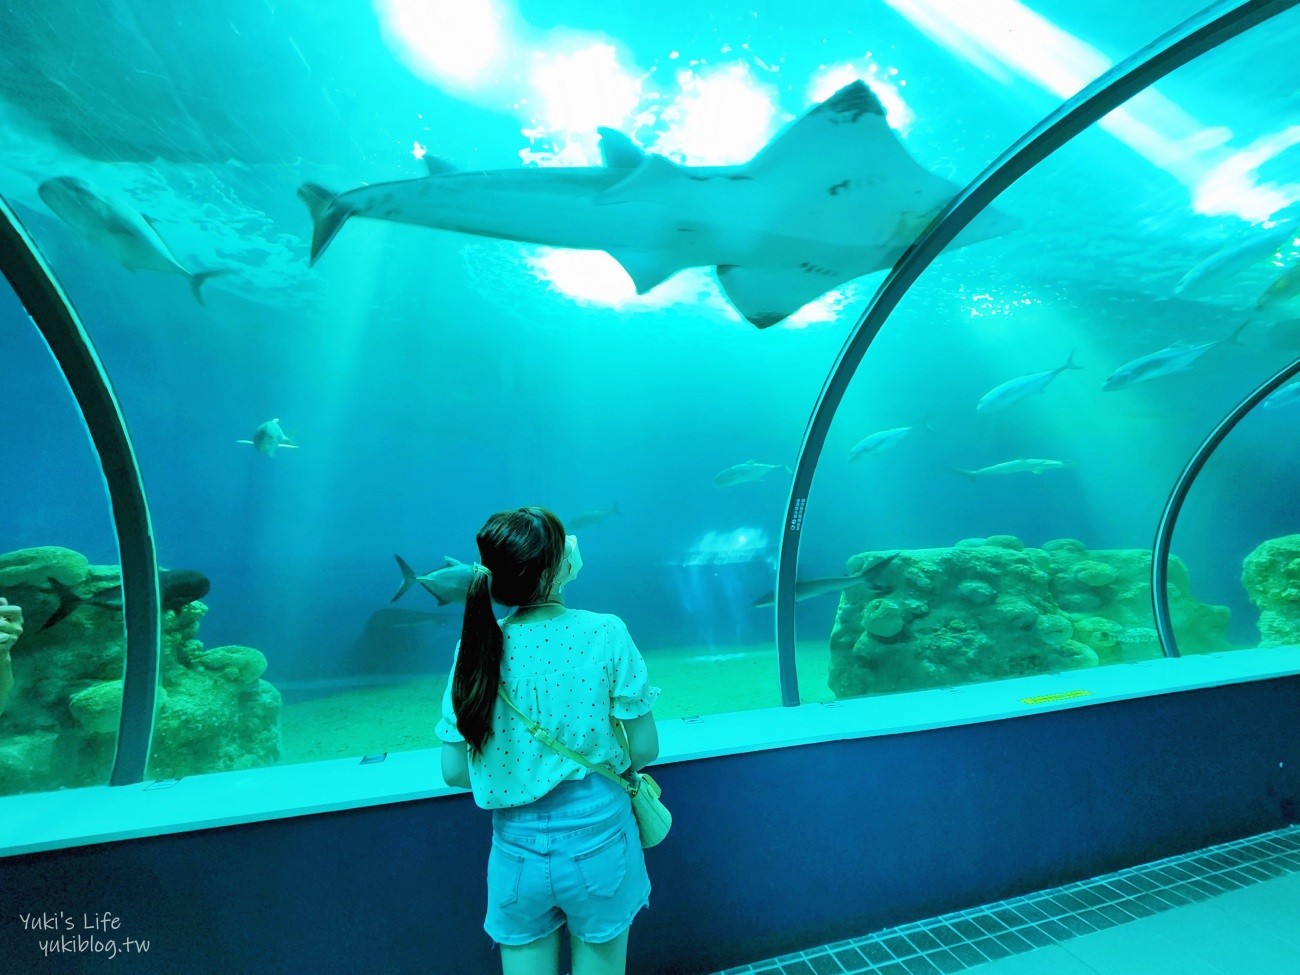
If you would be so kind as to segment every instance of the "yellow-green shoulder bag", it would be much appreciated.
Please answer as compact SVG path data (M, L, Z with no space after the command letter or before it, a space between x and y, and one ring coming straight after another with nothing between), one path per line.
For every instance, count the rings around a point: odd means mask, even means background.
M630 796L643 848L653 847L662 841L671 827L672 817L661 799L661 789L650 775L629 770L626 775L618 773L608 766L593 764L579 753L565 746L516 705L502 686L498 690L499 697L525 721L531 733L544 743L566 757L614 781ZM631 753L621 720L614 720L614 727L621 745L630 759Z

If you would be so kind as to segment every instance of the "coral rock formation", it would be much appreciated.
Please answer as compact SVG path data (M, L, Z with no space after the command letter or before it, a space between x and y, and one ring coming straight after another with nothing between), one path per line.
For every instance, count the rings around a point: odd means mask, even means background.
M121 583L118 566L91 566L85 557L68 549L47 546L0 555L0 595L23 607L27 630L11 651L14 687L0 717L0 794L102 784L109 775L121 712L125 637L120 609L85 601L47 630L40 627L58 607L59 599L48 579L54 578L86 598ZM155 725L148 775L158 778L269 765L280 759L279 691L261 678L268 662L253 648L233 646L205 650L197 635L206 606L194 601L177 612L165 611Z
M1262 646L1300 645L1300 533L1264 541L1244 561L1242 581L1252 601L1260 610L1259 628Z
M966 539L949 548L902 551L876 578L889 591L872 593L863 585L843 592L831 640L830 689L841 697L946 686L1085 667L1160 655L1150 613L1150 553L1142 550L1089 550L1078 540L1059 539L1031 549L1014 536L998 535L983 539ZM1189 595L1187 570L1179 560L1170 558L1170 609L1183 653L1227 649L1228 609L1199 603ZM849 559L848 570L852 574L877 561L882 554L867 552Z

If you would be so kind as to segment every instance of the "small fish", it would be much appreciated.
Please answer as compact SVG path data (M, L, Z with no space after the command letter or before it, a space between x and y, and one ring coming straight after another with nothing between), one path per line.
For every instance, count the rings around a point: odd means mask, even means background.
M1262 311L1272 307L1289 301L1300 295L1300 262L1288 268L1277 277L1261 292L1256 301L1256 309Z
M607 509L595 509L582 512L565 522L566 528L572 531L602 523L609 515L622 514L615 503Z
M1261 406L1265 409L1273 409L1293 405L1300 401L1300 379L1282 386L1264 399Z
M1084 368L1074 363L1073 349L1065 363L1054 369L1024 376L1006 382L989 391L979 402L976 408L977 412L986 413L1004 409L1030 396L1043 393L1049 384L1063 371Z
M1158 644L1159 638L1156 629L1139 627L1127 628L1118 627L1101 629L1093 633L1093 640L1103 646L1153 644Z
M1134 359L1115 370L1104 382L1101 388L1105 391L1113 391L1173 373L1187 370L1203 355L1211 349L1222 344L1236 344L1237 336L1250 322L1243 322L1230 335L1210 342L1193 345L1175 345Z
M1159 638L1157 631L1153 628L1133 627L1124 629L1117 635L1117 641L1122 644L1134 644L1159 643Z
M916 426L906 426L876 432L863 438L853 445L849 452L849 459L854 460L867 455L877 454L894 447L913 432ZM927 415L918 425L923 426L933 432L934 428L930 423Z
M979 477L1011 474L1027 472L1034 474L1040 474L1046 471L1059 469L1069 466L1072 462L1048 459L1017 459L973 470L963 469L956 469L972 479Z
M1287 242L1295 231L1295 225L1291 224L1286 227L1239 243L1221 250L1193 267L1180 280L1174 290L1175 294L1192 296L1212 294L1221 289L1236 274L1276 254Z
M367 622L367 629L401 629L429 625L444 625L452 620L458 623L462 620L459 615L444 613L435 613L394 607L377 610L371 614Z
M765 477L770 473L783 467L786 471L791 472L790 468L785 465L759 463L755 460L750 460L743 463L734 465L719 472L714 479L715 486L722 488L759 480Z
M207 595L211 587L210 580L200 572L193 570L160 570L158 574L161 608L165 611L177 612L185 606ZM46 578L59 600L59 605L42 626L41 630L49 629L67 617L80 605L87 604L120 611L122 607L122 587L120 583L100 590L86 597L81 596L71 587L52 577Z
M795 581L795 601L799 602L822 595L843 590L858 585L868 585L877 593L887 591L892 587L876 582L874 577L880 570L894 561L900 553L895 552L880 559L858 574L801 581ZM756 608L775 606L775 592L771 591L757 599L752 605Z
M474 570L471 566L446 556L444 565L423 575L417 575L407 562L399 556L394 555L403 577L399 589L389 602L395 602L409 590L412 585L419 584L442 605L465 601Z
M40 184L37 191L43 201L61 220L85 239L109 252L128 270L150 270L179 275L187 279L196 300L204 305L202 286L214 276L231 273L225 270L191 271L181 264L160 235L152 219L136 210L124 201L95 191L81 179L65 176L52 178Z
M279 418L274 418L258 426L255 431L252 440L237 440L236 443L252 445L258 451L270 457L274 457L278 448L299 448L285 433L280 424Z

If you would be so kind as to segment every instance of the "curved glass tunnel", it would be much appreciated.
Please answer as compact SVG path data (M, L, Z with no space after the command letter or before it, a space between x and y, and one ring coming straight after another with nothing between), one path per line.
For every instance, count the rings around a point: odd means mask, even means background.
M812 296L780 324L756 330L711 269L623 266L664 280L639 295L612 255L375 220L350 219L314 265L304 183L332 191L423 176L445 155L462 171L600 167L596 127L617 123L635 142L684 166L741 166L792 121L858 78L873 89L911 160L955 192L1062 99L1199 8L1185 3L1109 16L1074 5L1040 5L1016 26L1061 55L1051 69L955 15L943 28L908 4L882 4L828 36L829 3L730 17L686 7L654 26L597 4L575 7L569 20L521 4L490 49L447 53L394 2L325 19L304 8L267 8L230 33L215 7L180 32L168 5L135 10L133 26L67 17L104 38L73 65L45 29L60 11L20 12L6 40L2 194L13 204L72 297L113 379L139 455L163 568L164 642L150 777L163 778L430 747L460 615L417 585L396 599L404 561L420 574L474 556L473 532L491 510L540 501L579 533L587 566L572 601L625 617L663 690L661 719L778 706L770 595L788 477L815 394L888 265ZM1194 62L1075 140L1001 197L994 208L1020 225L946 255L919 280L874 344L836 418L807 512L797 617L800 698L810 703L1140 660L1152 655L1147 544L1169 483L1218 417L1297 351L1289 209L1297 186L1283 77L1300 28L1292 12ZM75 716L76 695L109 695L121 672L121 616L106 575L79 581L77 613L23 641L67 637L61 652L96 664L60 675L38 717L69 749L25 752L0 791L35 791L104 780L69 755L110 753L115 725L91 728ZM53 545L112 567L112 537L98 478L74 414L0 489L0 567ZM1177 539L1180 644L1205 651L1254 646L1255 611L1237 584L1244 548L1294 531L1259 505L1198 509L1197 493ZM48 426L71 403L30 326L12 303L2 310L14 442ZM1266 435L1205 471L1226 497L1250 469L1283 483L1295 457ZM143 256L82 216L102 203L156 248ZM1182 341L1188 362L1110 382L1118 369ZM934 213L893 212L891 261ZM542 51L529 72L496 73L511 43ZM0 714L0 730L25 735L16 704ZM871 587L843 587L835 577L866 570ZM207 83L218 65L229 82L215 94ZM91 84L118 71L131 85ZM19 667L11 702L27 694Z

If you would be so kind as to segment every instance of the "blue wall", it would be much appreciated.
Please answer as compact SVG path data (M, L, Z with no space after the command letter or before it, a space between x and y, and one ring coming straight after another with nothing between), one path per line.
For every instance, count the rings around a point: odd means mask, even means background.
M756 753L662 767L656 771L676 820L668 841L646 854L654 887L650 909L634 924L629 973L704 973L1279 827L1300 817L1300 677L1081 708L986 724ZM0 955L12 970L36 973L102 972L115 962L89 954L42 958L35 945L42 935L20 929L19 913L109 911L122 918L122 935L151 940L149 955L116 963L133 973L457 973L499 973L499 959L481 928L491 818L463 795L0 860Z

